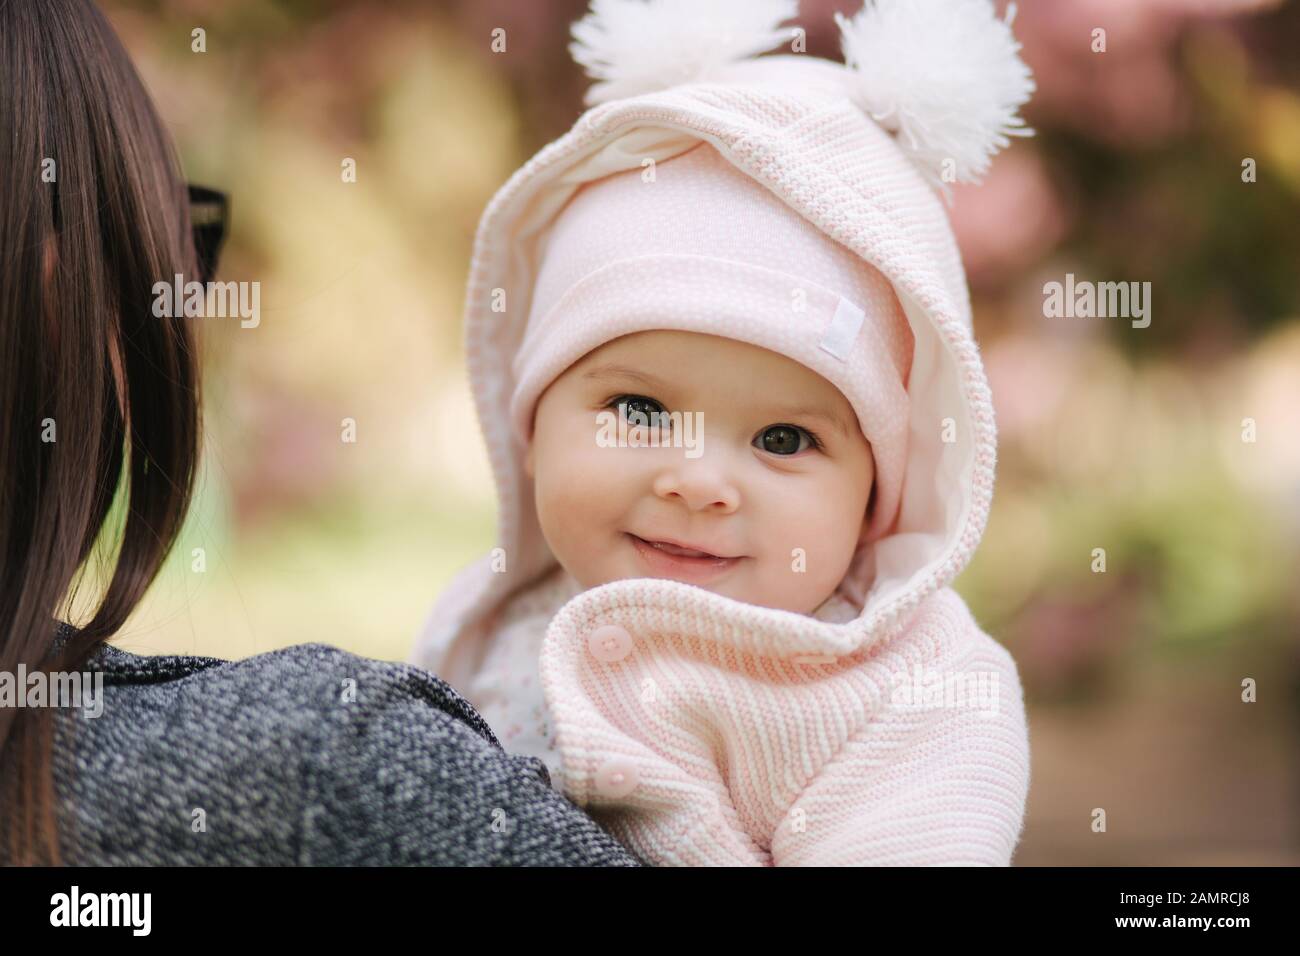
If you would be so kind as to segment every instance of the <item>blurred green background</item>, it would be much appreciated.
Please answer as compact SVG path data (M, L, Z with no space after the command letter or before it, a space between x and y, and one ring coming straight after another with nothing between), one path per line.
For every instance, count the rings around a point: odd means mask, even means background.
M1027 693L1034 768L1020 864L1300 864L1300 55L1300 11L1294 3L1218 0L1025 0L1014 25L1040 89L1024 114L1039 134L1000 155L983 187L959 187L951 213L971 281L977 333L994 393L1000 436L998 486L984 545L957 584L983 626L1015 654ZM567 26L585 11L581 0L422 2L104 1L178 143L189 179L230 192L233 218L220 276L261 282L261 327L204 319L206 456L197 505L168 566L117 643L138 653L194 653L237 658L304 641L325 641L374 657L402 660L449 575L493 546L495 495L464 375L460 314L474 228L487 200L516 168L577 118L586 81L567 53ZM1043 284L1078 279L1152 282L1152 324L1139 330L1123 319L1044 318ZM859 2L802 2L809 54L839 59L832 11L856 12ZM1107 832L1091 831L1094 807L1107 810ZM357 182L341 182L343 159L356 159ZM206 53L191 51L191 30L206 30ZM491 32L506 29L506 52L491 51ZM1243 680L1256 681L1258 702L1241 701ZM345 418L356 420L356 443L340 440ZM1095 28L1106 30L1106 52L1093 52ZM1106 549L1106 572L1093 571L1095 548Z

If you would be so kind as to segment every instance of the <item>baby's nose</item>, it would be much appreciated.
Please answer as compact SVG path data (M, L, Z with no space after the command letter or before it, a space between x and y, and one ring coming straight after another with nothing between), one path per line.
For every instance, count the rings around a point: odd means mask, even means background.
M702 458L677 460L663 469L655 479L654 486L657 495L666 499L678 499L693 511L710 510L722 513L732 513L739 507L740 495L735 483L730 479L720 461Z

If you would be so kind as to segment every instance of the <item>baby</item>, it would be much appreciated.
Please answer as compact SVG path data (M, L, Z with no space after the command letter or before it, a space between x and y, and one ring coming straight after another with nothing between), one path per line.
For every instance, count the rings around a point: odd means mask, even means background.
M435 607L412 659L463 691L510 750L540 758L556 786L647 862L663 865L1008 864L1020 834L1028 785L1028 739L1019 679L1012 657L978 627L950 583L970 558L984 525L992 492L995 432L960 263L921 141L905 148L856 101L857 71L801 55L714 63L689 83L618 74L602 104L520 170L489 205L478 232L465 321L471 380L501 499L499 547L458 576ZM1011 35L988 11L990 36ZM871 6L845 32L867 30Z

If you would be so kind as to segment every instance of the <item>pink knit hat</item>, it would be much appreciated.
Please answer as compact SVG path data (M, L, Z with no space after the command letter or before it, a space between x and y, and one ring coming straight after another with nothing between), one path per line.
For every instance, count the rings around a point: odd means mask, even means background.
M640 330L667 329L714 334L762 346L781 341L781 353L808 366L838 387L852 405L875 458L876 478L866 542L887 534L896 517L907 452L908 384L914 337L891 285L875 268L830 238L704 142L652 170L631 169L583 185L560 213L546 238L523 342L513 361L514 390L510 403L511 426L526 448L531 439L536 403L549 384L582 356L605 342Z

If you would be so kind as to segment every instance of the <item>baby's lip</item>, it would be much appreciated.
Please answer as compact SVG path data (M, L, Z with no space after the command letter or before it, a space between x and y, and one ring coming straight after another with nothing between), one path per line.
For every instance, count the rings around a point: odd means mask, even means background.
M699 552L708 557L727 559L743 557L743 555L733 555L727 554L681 540L669 538L648 538L633 534L633 536L649 544L666 544L682 549Z

